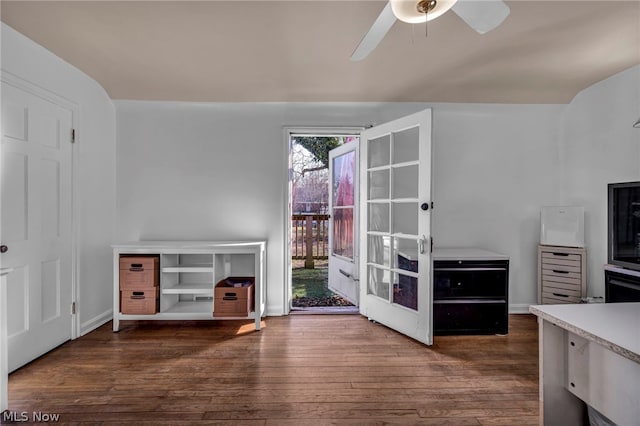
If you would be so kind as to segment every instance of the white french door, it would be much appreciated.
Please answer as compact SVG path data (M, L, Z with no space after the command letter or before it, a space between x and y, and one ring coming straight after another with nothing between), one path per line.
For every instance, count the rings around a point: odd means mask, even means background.
M359 210L358 195L358 141L354 140L329 151L329 247L328 288L358 306L360 293L358 277L358 214Z
M361 133L360 158L360 313L365 316L426 344L432 344L433 329L432 324L431 239L431 111L430 109L366 130Z
M13 272L6 277L7 304L8 370L12 371L68 340L72 337L72 228L72 150L71 145L72 111L45 98L2 81L2 194L1 198L2 243L9 249L2 256L2 266L12 268Z

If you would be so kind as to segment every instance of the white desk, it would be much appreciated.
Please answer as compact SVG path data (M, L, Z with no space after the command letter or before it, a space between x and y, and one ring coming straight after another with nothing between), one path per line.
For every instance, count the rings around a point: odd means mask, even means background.
M8 409L8 372L7 349L7 319L6 315L7 309L7 294L6 285L4 276L11 272L12 268L0 268L0 413Z
M609 304L583 304L530 306L530 312L538 316L539 329L540 383L540 403L541 425L583 425L586 403L620 426L636 424L640 416L640 303L613 303Z

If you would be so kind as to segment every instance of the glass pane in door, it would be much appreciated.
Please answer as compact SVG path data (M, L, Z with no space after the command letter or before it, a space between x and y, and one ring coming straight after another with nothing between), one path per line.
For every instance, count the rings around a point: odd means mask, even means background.
M389 302L390 277L390 273L387 269L378 268L374 266L368 266L368 274L367 293L371 295L377 296Z
M399 273L393 274L396 278L394 282L393 303L400 305L413 310L417 310L418 306L418 281L417 277Z
M333 159L333 206L354 206L354 182L355 160L355 153L353 150Z
M394 266L397 271L394 282L394 295L393 302L413 310L417 310L418 296L418 258L419 248L417 239L401 238L394 238L393 249L394 256L393 258Z
M369 210L368 221L368 231L389 232L389 203L370 203L368 206Z
M413 165L409 166L404 166L393 168L393 191L392 198L396 199L411 198L418 198L419 176L418 174L419 170L419 165Z
M397 164L406 162L415 161L419 158L419 127L413 127L399 132L393 133L393 164Z
M390 164L390 135L385 135L378 138L373 139L369 140L368 163L368 168L371 168L388 165Z
M400 234L417 235L419 223L418 218L418 206L416 202L401 202L401 203L392 203L393 217L393 233Z
M379 267L391 268L390 259L390 249L389 242L390 238L386 236L371 234L367 235L368 252L367 263L378 265Z
M354 252L354 215L355 189L354 185L355 179L355 160L356 156L355 151L350 151L332 159L332 206L333 231L332 240L333 244L332 249L332 254L352 259Z
M390 195L389 191L390 187L390 182L389 171L387 168L382 170L377 170L369 173L368 180L368 193L369 199L374 200L385 199L389 199Z
M334 208L332 213L333 217L333 254L347 258L352 259L354 252L354 226L353 207L345 207L341 208Z

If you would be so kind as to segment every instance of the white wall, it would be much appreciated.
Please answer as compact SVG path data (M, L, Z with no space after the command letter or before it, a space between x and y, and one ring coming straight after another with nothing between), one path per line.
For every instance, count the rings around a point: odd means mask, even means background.
M512 311L526 311L529 304L537 302L537 248L540 232L539 216L541 206L556 204L559 200L558 179L557 172L559 167L558 128L564 105L449 105L442 107L436 106L434 117L434 190L435 206L433 224L435 246L480 247L510 255L510 307Z
M77 151L78 169L76 199L79 217L74 219L78 234L78 278L79 292L78 305L82 334L102 323L111 319L112 296L111 245L114 232L115 192L115 113L113 105L102 87L86 75L3 23L2 28L2 70L66 99L77 105L78 116L74 118L77 130Z
M394 103L385 104L359 103L285 104L275 103L209 104L157 102L116 101L117 121L117 192L118 196L117 225L119 240L182 239L211 240L264 238L268 240L268 314L275 315L283 313L284 271L284 214L286 150L283 126L350 126L384 122L426 108L428 104ZM511 302L518 308L536 301L536 249L540 205L556 202L558 194L555 182L558 158L557 123L563 106L468 105L434 104L434 239L438 246L479 246L511 255Z
M563 122L563 165L561 179L563 183L563 200L566 204L581 205L585 207L585 241L588 252L588 294L594 296L604 296L604 279L603 266L607 261L607 183L640 180L640 129L631 127L640 115L640 66L636 66L600 82L586 89L577 95L566 110Z

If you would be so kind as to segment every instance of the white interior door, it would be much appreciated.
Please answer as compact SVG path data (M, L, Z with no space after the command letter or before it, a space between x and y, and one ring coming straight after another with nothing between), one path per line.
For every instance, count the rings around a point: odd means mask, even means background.
M71 204L72 200L71 155L72 112L55 103L3 81L2 86L2 199L1 203L2 243L9 248L2 256L3 266L12 268L13 272L6 277L7 297L8 368L11 372L71 338L72 326Z
M360 293L358 275L358 206L358 141L352 141L330 151L329 156L329 210L330 214L329 223L329 255L328 288L358 306Z
M5 269L2 257L5 247L3 242L2 223L2 198L0 195L0 286L0 414L8 409L8 374L6 322L6 313L7 309L6 296L6 279L3 277L9 272L9 268ZM3 176L2 170L0 170L0 188L2 188ZM0 165L2 165L2 150L0 147ZM2 132L2 120L0 120L0 135ZM0 86L0 100L2 97L2 90Z
M360 197L361 203L360 224L360 275L361 279L360 302L360 312L367 317L426 344L432 344L433 329L432 322L431 245L431 110L430 109L369 129L361 133L360 160Z

